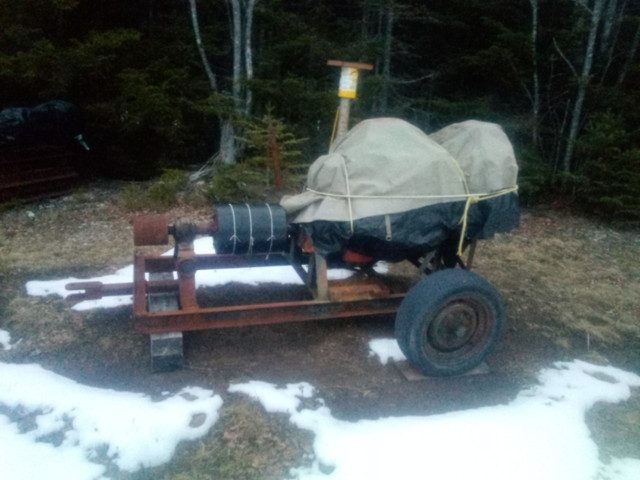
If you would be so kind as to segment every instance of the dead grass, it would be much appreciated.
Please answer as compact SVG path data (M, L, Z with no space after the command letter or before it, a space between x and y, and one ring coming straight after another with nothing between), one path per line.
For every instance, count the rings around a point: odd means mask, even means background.
M97 188L93 191L83 190L68 196L48 201L22 205L2 213L1 217L2 227L0 234L0 255L3 260L0 272L25 273L38 273L50 271L72 270L76 268L115 266L124 264L131 259L131 228L129 218L112 203L114 192L112 188Z
M284 414L269 415L258 404L247 401L232 402L228 400L221 412L221 417L209 435L197 442L183 445L174 462L164 467L141 472L132 476L137 480L149 479L160 480L202 480L215 479L238 480L277 480L288 478L290 469L310 464L313 439L311 432L293 428Z
M636 392L627 402L613 405L596 404L588 413L586 417L593 439L600 447L601 456L608 461L611 457L622 458L640 458L640 443L638 436L640 429L640 392Z
M509 320L517 322L522 318L560 344L568 344L568 335L579 335L590 348L599 345L610 347L621 341L631 339L640 340L640 234L636 231L619 231L582 219L555 212L533 212L524 215L521 227L509 235L502 235L483 243L475 269L495 284L515 311ZM537 310L538 320L524 314L523 310L532 306ZM551 323L552 329L546 328Z
M42 353L53 352L66 349L77 341L77 330L83 321L80 316L71 312L66 304L61 299L52 297L40 298L18 296L10 301L4 312L5 326L10 328L15 339L22 339L20 348L25 351Z
M131 184L118 182L95 185L81 189L68 196L18 206L0 212L1 229L0 234L0 274L59 272L91 269L93 276L97 270L112 271L131 262L133 250L132 237L132 225L134 216L157 211L155 200L146 201L143 193L155 185L141 187L132 190L139 191L141 200L132 211L122 197L131 194ZM162 211L169 219L202 220L210 216L210 209L202 198L198 197L195 209L190 202L196 193L184 192L171 202L163 205Z

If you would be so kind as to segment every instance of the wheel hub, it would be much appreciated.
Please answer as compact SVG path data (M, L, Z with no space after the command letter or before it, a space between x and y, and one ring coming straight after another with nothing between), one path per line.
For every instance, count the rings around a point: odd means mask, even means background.
M478 315L475 308L467 302L462 301L458 301L448 305L440 311L431 324L428 329L427 336L429 342L435 349L447 352L457 350L467 343L473 336L476 330L478 323Z

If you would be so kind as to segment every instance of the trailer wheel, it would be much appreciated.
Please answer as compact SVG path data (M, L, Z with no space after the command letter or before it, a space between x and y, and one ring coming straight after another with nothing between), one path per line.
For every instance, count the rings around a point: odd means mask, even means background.
M504 306L500 295L490 283L481 277L467 270L457 269L446 269L435 272L423 279L410 290L402 302L397 313L395 325L395 334L400 347L410 363L427 376L445 376L462 374L478 366L493 349L500 335L505 319Z

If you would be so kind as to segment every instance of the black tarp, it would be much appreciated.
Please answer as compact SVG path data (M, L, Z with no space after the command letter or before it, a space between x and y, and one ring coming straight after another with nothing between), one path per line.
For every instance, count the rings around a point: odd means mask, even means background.
M75 139L80 142L84 148L89 149L83 142L80 116L76 107L71 103L60 100L53 100L31 108L23 107L6 108L0 111L0 145L25 145L42 144L63 145L71 142Z
M453 241L457 243L462 229L462 219L467 202L459 201L432 205L400 213L367 217L353 221L353 233L350 222L316 221L301 225L313 240L314 248L323 255L329 258L341 256L348 249L380 260L397 261L418 257L438 248L447 242ZM466 239L488 239L499 233L507 233L519 225L519 213L518 196L514 192L471 204L467 214Z

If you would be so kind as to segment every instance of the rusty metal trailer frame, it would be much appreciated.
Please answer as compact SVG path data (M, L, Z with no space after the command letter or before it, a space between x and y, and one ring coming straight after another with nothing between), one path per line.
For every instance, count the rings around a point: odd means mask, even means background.
M395 313L405 293L384 293L384 289L376 283L365 283L365 293L360 284L348 285L339 281L327 281L327 296L322 294L323 287L308 285L316 298L309 300L201 308L196 301L195 275L180 272L180 266L174 267L174 258L168 257L152 257L137 254L134 269L134 313L137 329L144 333L156 333L213 329L340 318L348 318L367 315ZM230 255L199 255L192 257L196 270L269 266L293 264L287 262L284 256L271 254L269 260L262 256L241 257ZM178 292L180 310L150 312L146 300L148 293ZM152 282L144 279L147 273L174 271L175 267L178 272L178 280ZM352 297L362 291L367 298L331 298L330 293L334 286L346 288ZM318 276L326 278L326 271L319 270ZM376 288L380 295L376 297L371 294ZM300 273L300 268L294 268Z
M329 280L327 260L314 251L309 241L297 232L291 236L289 250L247 255L225 254L195 254L193 243L197 235L212 235L216 230L215 221L202 224L176 224L169 226L164 217L138 217L134 223L134 246L167 244L169 234L175 239L174 254L170 256L145 253L142 249L135 249L133 283L105 284L98 282L75 282L66 285L67 290L77 291L68 297L72 302L115 295L133 295L133 320L136 331L150 335L152 368L157 371L181 367L183 357L182 332L263 325L395 314L408 291L385 281L385 275L373 271L371 259L365 258L362 263L349 263L354 270L354 276L343 280ZM271 266L289 266L293 268L307 288L311 299L202 308L198 302L195 275L197 271L206 270ZM431 252L416 267L428 273L438 261L436 252ZM470 267L475 247L472 241L466 265L458 259L463 268ZM153 298L162 297L173 299L159 307L154 304Z
M341 318L349 318L381 314L393 314L406 293L391 291L379 276L361 278L357 281L327 280L326 261L316 253L312 262L291 262L289 256L282 253L246 256L208 254L194 255L189 258L194 268L193 272L180 272L180 259L166 256L152 256L136 252L134 260L134 283L104 284L100 282L74 282L66 285L67 290L76 291L84 289L84 293L75 293L66 297L73 301L96 299L108 296L133 294L133 312L136 329L142 333L155 333L200 330ZM294 301L201 308L196 301L195 270L279 266L285 265L293 267L309 289L314 299ZM149 294L173 294L178 296L179 310L150 311L147 299ZM178 278L171 280L148 280L148 274L178 272ZM305 271L302 267L311 264L310 272Z

